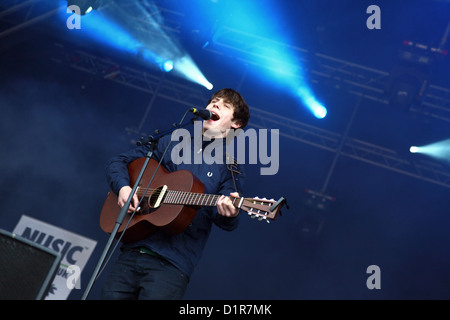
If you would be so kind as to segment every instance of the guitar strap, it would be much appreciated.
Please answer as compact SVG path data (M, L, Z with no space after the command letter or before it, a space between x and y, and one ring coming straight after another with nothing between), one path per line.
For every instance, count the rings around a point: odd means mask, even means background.
M238 170L238 167L236 159L230 157L230 156L227 152L226 155L226 160L228 170L231 172L232 177L235 190L238 193L240 193L237 188L236 179L235 174L241 174L243 173Z

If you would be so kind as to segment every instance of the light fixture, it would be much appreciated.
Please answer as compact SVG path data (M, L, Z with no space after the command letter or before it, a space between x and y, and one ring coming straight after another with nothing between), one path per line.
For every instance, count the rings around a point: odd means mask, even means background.
M102 3L102 0L67 0L67 5L68 7L73 6L77 6L80 10L80 15L84 15L90 12L99 8Z

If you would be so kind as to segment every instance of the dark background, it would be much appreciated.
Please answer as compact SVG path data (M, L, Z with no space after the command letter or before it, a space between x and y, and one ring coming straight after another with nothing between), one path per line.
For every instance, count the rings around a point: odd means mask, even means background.
M450 299L450 210L449 183L440 184L347 156L340 155L332 165L337 153L295 139L287 127L272 127L280 130L280 170L275 176L260 176L258 165L247 165L246 195L272 198L287 197L290 207L272 223L257 222L242 215L240 227L231 234L214 228L201 261L190 282L185 299ZM109 157L132 147L141 132L131 131L139 125L154 94L114 82L55 61L55 56L62 57L54 43L63 43L69 55L81 49L120 62L121 66L140 67L112 51L103 51L100 45L84 46L71 38L67 30L48 28L54 22L50 18L0 37L0 167L0 228L12 231L21 216L25 214L98 241L97 246L82 275L82 288L85 288L108 237L99 227L98 219L108 188L105 179L105 166ZM389 72L395 63L397 50L405 38L434 45L439 44L450 18L450 3L446 1L342 1L278 1L284 18L279 28L289 30L297 46L360 65ZM230 55L203 50L185 37L186 46L204 73L216 88L237 87L252 107L342 135L351 123L347 136L392 150L405 161L426 161L434 164L444 172L450 172L449 163L407 153L410 145L420 145L450 138L450 122L420 113L401 112L390 106L368 99L359 100L354 94L318 83L314 90L328 108L328 117L318 121L284 93L283 88L250 73ZM161 72L144 70L167 83L180 84L186 88L185 95L176 100L157 95L142 130L150 134L155 128L164 129L180 119L188 105L181 102L193 92L200 92L205 106L211 92L199 86ZM450 57L446 56L434 63L430 83L450 89L448 77ZM319 190L325 185L325 194L336 198L323 210L312 209L305 204L312 198L304 189ZM366 9L371 3L381 7L382 30L366 29ZM188 19L195 13L195 2L157 1L158 5L178 10ZM377 264L381 270L381 290L368 290L366 268ZM23 20L1 17L2 30L7 30ZM93 287L90 299L97 299L104 274ZM69 299L80 299L83 290L73 290ZM258 119L252 119L250 126L262 126ZM354 119L350 121L355 106L359 106ZM0 6L3 11L12 3Z

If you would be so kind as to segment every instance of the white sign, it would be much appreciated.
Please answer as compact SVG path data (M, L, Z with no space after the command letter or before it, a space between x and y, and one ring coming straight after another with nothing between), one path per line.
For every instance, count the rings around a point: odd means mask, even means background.
M22 216L14 230L15 234L49 249L58 252L61 256L61 262L50 290L45 300L66 300L73 288L79 289L79 285L75 285L74 280L80 281L80 279L73 279L75 274L80 274L87 262L90 256L94 250L97 242L74 233L38 220L22 214ZM73 286L67 284L73 282ZM76 269L79 273L75 273Z

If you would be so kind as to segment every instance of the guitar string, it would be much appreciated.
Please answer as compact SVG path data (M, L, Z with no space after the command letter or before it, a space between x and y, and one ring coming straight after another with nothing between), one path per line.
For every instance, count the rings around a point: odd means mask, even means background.
M201 193L197 193L186 191L172 190L168 190L166 195L170 194L171 200L167 203L176 204L181 201L181 205L186 201L192 202L193 204L197 204L206 202L206 203L210 202L211 206L214 201L214 205L216 205L217 201L220 197L220 195L207 194ZM142 197L151 197L155 191L159 189L147 189L147 192L141 191L140 187L136 192L137 195Z
M174 204L186 204L187 201L188 204L197 205L199 204L204 205L208 205L212 206L217 204L217 202L221 195L206 194L202 193L195 193L187 191L172 190L168 190L168 196L170 192L170 200L165 203ZM136 193L138 196L145 197L151 197L155 191L159 189L152 189L148 188L146 193L139 188ZM245 198L243 200L252 201L255 199ZM235 199L239 200L243 198L237 196Z
M164 203L169 204L177 204L200 205L207 205L212 206L217 205L217 202L220 197L220 195L197 193L187 191L171 190L167 190L167 194L166 197L169 196L170 200ZM259 199L244 198L244 201L248 201L254 204L258 203L263 206L271 207L274 202L269 200ZM141 191L140 187L136 192L137 195L142 197L151 197L155 191L159 189L152 189L147 186L147 192ZM261 213L261 211L266 211L265 208L255 209L257 208L250 208L250 211L254 213ZM240 201L241 197L236 197L237 200Z
M209 197L213 197L220 198L221 195L208 194L191 192L190 191L172 190L167 190L168 193L184 194L182 195L187 196L191 195L194 196ZM142 191L142 190L141 186L136 192L137 195L144 196L151 196L154 192L158 190L160 188L154 189L149 188L148 187L147 192ZM274 203L274 201L272 200L260 199L248 198L244 198L245 200L258 202L265 203ZM241 197L235 197L235 199L241 199Z

